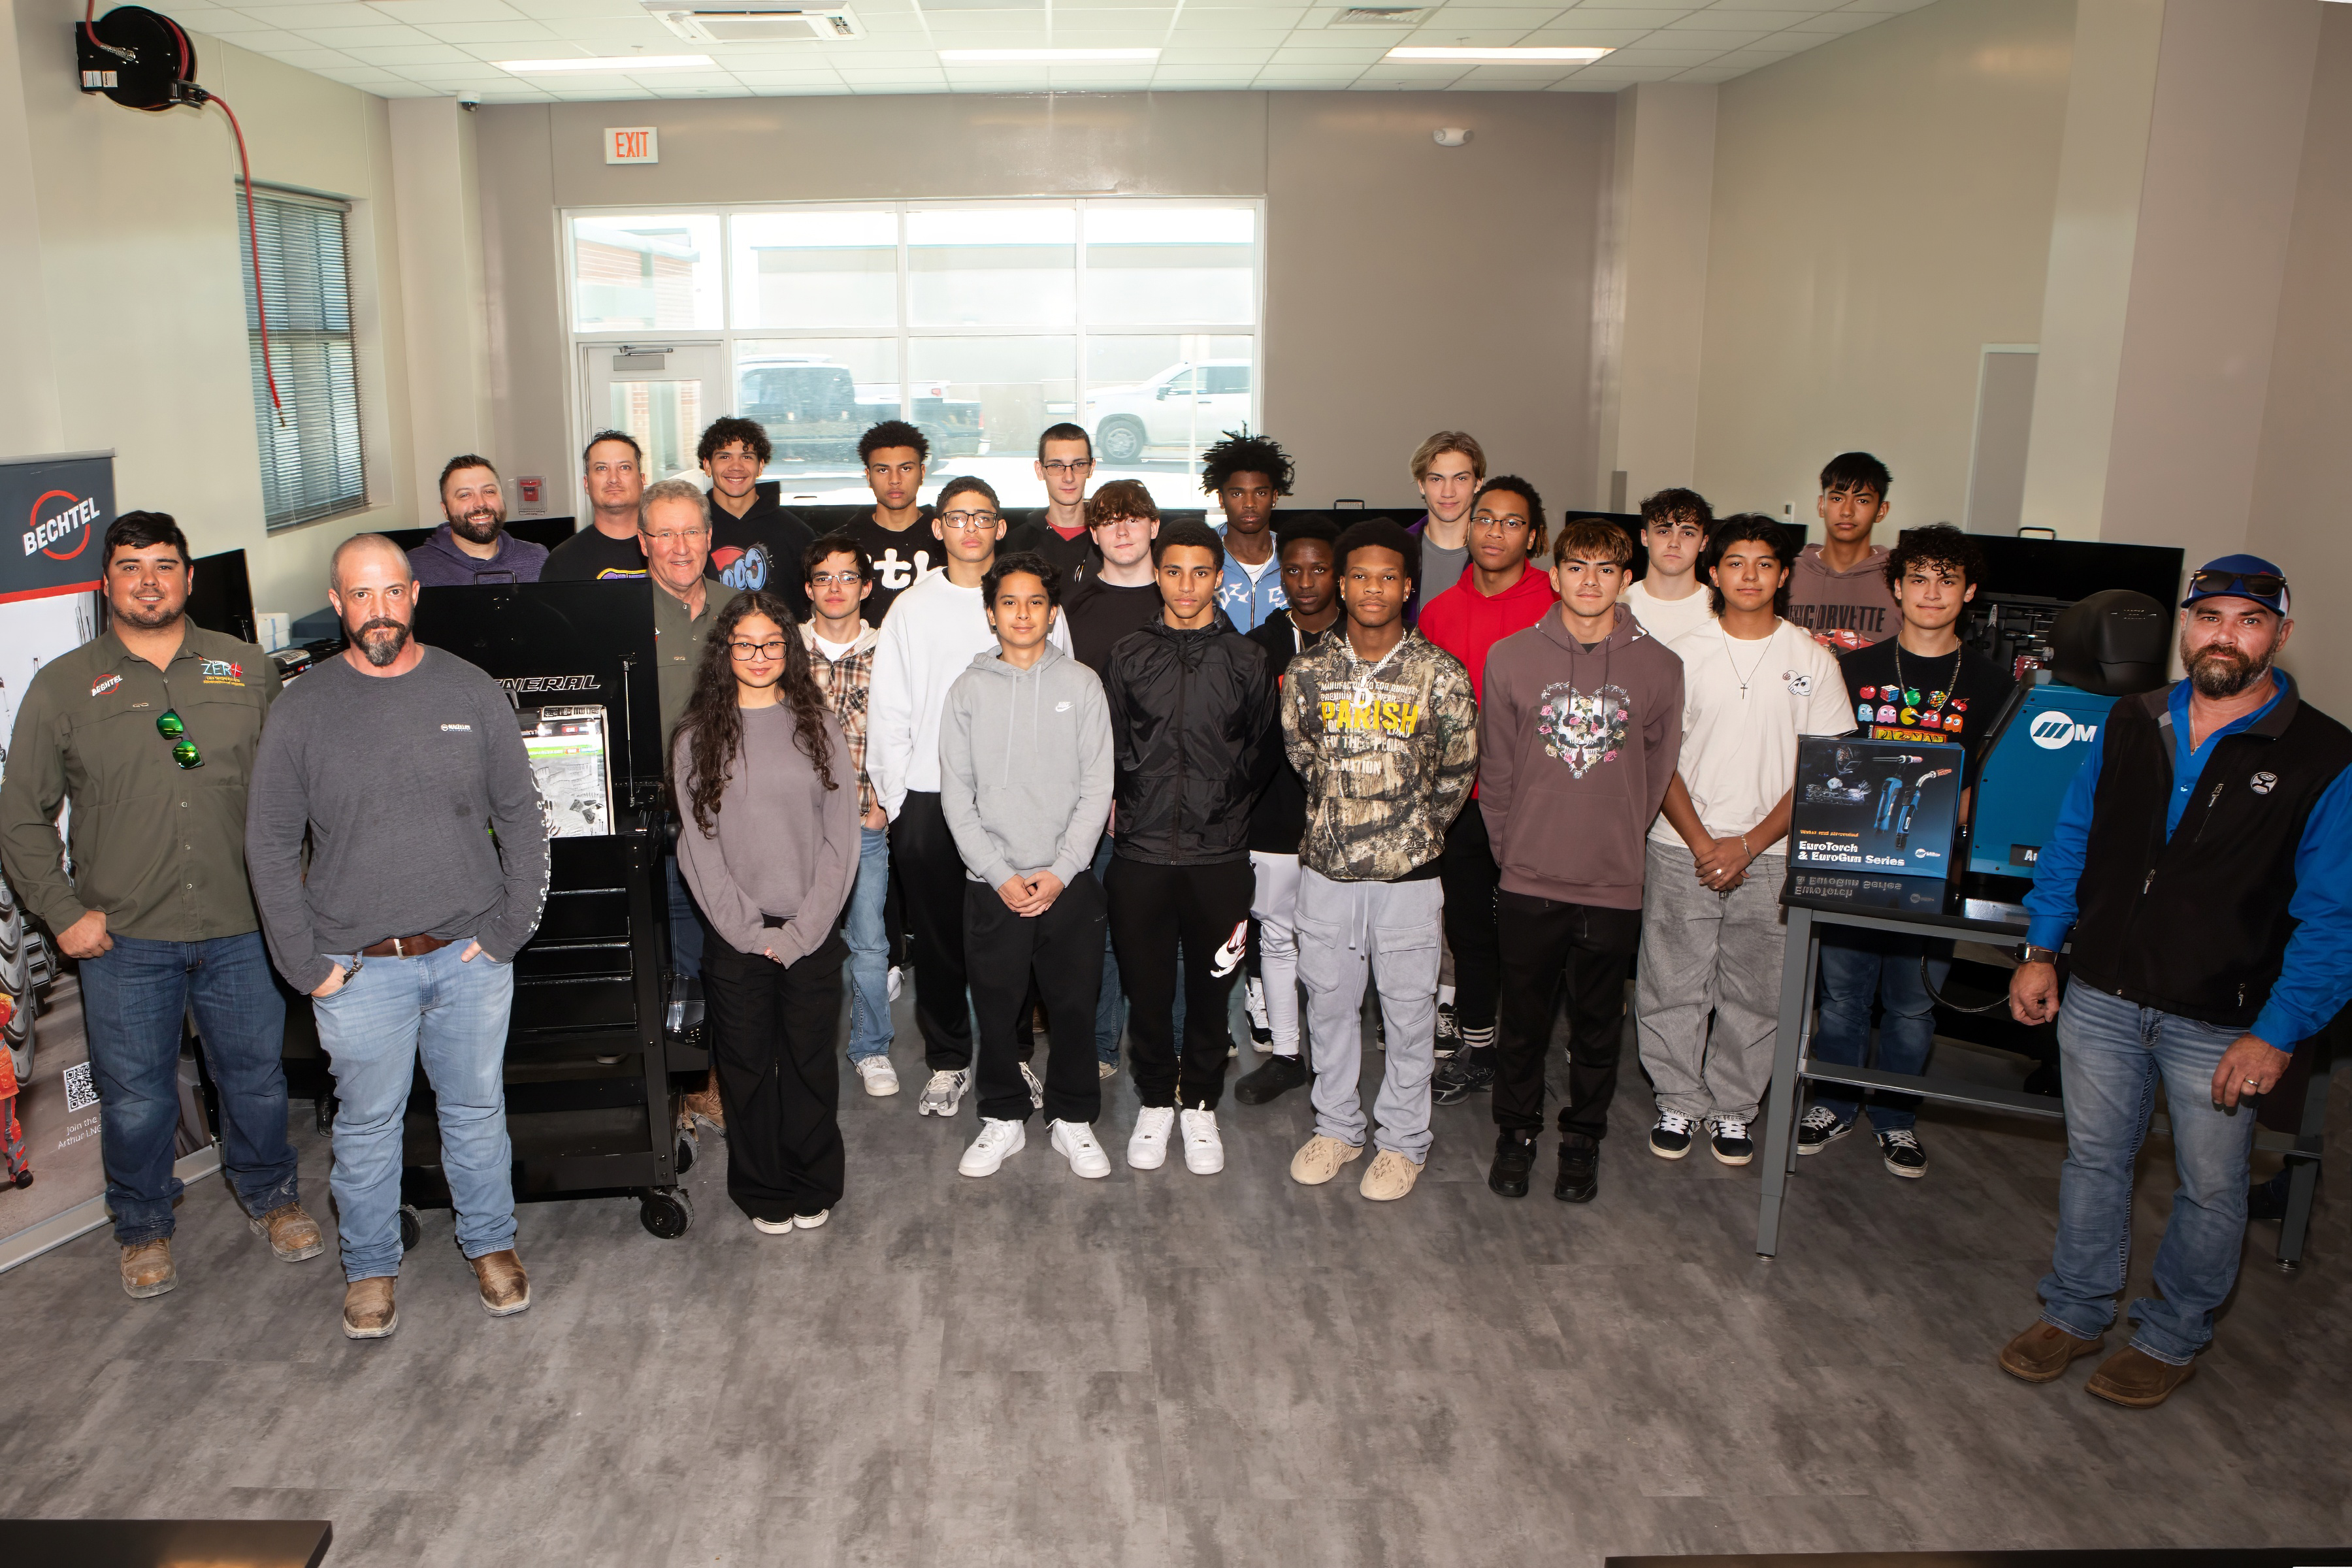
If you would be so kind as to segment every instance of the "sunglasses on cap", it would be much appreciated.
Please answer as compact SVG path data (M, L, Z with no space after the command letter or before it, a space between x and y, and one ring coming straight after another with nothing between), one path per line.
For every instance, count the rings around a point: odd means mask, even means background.
M195 743L185 737L184 722L174 710L168 709L155 719L158 732L173 742L172 755L176 764L184 771L203 766L203 760Z
M2200 570L2190 577L2191 595L2199 597L2229 595L2262 599L2275 599L2285 590L2286 583L2283 576L2269 573L2246 574L2212 570Z

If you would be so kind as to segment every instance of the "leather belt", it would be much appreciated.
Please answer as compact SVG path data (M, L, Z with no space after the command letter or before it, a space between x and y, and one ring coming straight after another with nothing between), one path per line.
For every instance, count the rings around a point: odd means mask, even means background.
M419 957L451 944L452 940L425 934L388 939L361 950L362 957L371 958L413 958Z

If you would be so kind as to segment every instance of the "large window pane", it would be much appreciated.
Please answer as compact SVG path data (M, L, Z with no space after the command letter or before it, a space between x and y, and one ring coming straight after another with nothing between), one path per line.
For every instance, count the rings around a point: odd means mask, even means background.
M719 218L711 214L667 216L606 216L575 218L571 226L576 330L586 331L639 329L712 329L722 325Z
M1255 321L1255 212L1246 208L1157 207L1097 203L1086 208L1086 319L1090 325L1196 324L1248 326Z
M613 381L604 426L625 431L636 437L646 452L646 474L648 480L696 477L700 471L695 454L700 434L708 421L701 399L702 382L696 380L647 380Z
M898 215L890 211L816 211L739 216L731 219L733 324L738 329L870 327L894 331L898 323Z
M945 459L991 453L1029 458L1045 426L1066 416L1048 412L1048 404L1066 407L1075 401L1076 384L1075 340L1065 337L916 338L909 344L913 417L932 442L934 473L967 471L945 465Z
M1253 340L1237 336L1094 336L1087 339L1087 385L1080 422L1094 439L1099 463L1118 467L1180 462L1191 467L1202 447L1254 421Z
M858 476L856 443L872 424L901 416L898 338L860 339L740 339L736 345L734 412L762 425L774 449L768 473L783 479L787 493L796 493L801 476Z
M907 215L910 319L918 327L1021 326L1066 327L1076 321L1076 213L1073 207L1003 206L965 210L917 210Z

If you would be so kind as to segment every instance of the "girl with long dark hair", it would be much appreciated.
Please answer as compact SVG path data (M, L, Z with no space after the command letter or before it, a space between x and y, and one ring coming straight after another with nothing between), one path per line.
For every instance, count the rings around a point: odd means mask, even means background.
M766 591L739 594L711 628L688 705L673 735L670 777L682 816L677 860L707 926L702 975L710 1051L726 1121L730 1194L763 1234L781 1235L822 1225L843 1192L844 1150L837 1121L838 1065L834 1047L846 947L837 925L856 878L860 844L856 777L843 736L811 674L806 650L787 605Z

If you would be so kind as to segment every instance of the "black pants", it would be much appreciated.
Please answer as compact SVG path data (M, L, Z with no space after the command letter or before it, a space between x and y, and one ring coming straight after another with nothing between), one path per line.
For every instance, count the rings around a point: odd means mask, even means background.
M911 934L917 1015L929 1070L961 1070L971 1065L972 1050L964 942L965 867L944 817L937 792L908 792L890 829L891 858L905 895L907 919Z
M1551 1022L1565 982L1570 1026L1568 1100L1559 1113L1559 1131L1599 1140L1604 1135L1617 1082L1624 1017L1624 986L1641 933L1641 911L1550 900L1502 889L1497 895L1502 992L1492 1110L1497 1127L1539 1132Z
M1444 890L1444 932L1453 955L1455 987L1454 1016L1459 1028L1483 1030L1496 1026L1503 963L1497 940L1496 901L1499 879L1482 811L1475 799L1467 801L1447 833L1440 859L1440 876Z
M1129 1053L1140 1103L1149 1108L1178 1105L1180 1058L1173 1029L1180 941L1186 958L1183 967L1185 1032L1181 1057L1181 1103L1187 1108L1214 1110L1221 1099L1230 1047L1226 1020L1229 994L1238 975L1255 879L1248 860L1206 865L1160 866L1115 856L1107 875L1111 934L1122 984L1129 1002Z
M822 945L790 966L739 952L706 925L702 976L709 1046L726 1122L729 1195L751 1218L776 1221L830 1209L843 1194L845 1154L838 1121L839 1056L835 1047L847 947L838 930L829 933Z
M1024 1121L1034 1110L1018 1066L1022 1054L1018 1024L1029 1015L1033 996L1042 995L1049 1016L1048 1061L1045 1079L1045 1113L1049 1120L1090 1123L1099 1116L1101 1097L1094 1039L1095 1012L1099 994L1106 917L1104 894L1089 870L1081 870L1041 916L1018 917L1005 906L997 889L967 879L964 885L965 950L980 1029L978 1065L979 1115L985 1118Z

